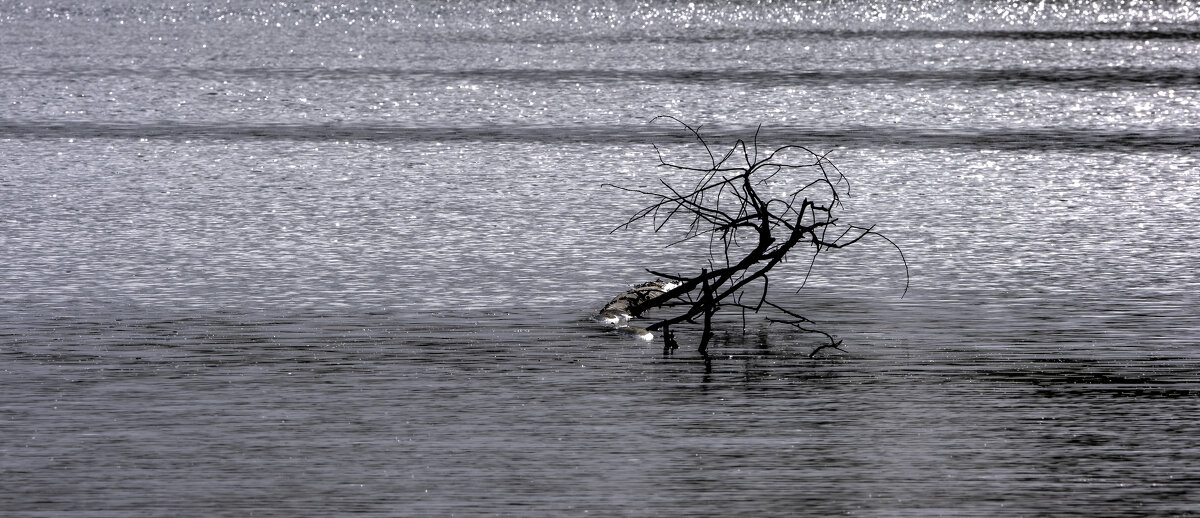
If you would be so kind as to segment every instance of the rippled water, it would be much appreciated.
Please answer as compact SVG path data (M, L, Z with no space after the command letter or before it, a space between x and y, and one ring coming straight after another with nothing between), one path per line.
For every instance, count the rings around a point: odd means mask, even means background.
M3 516L581 515L1157 516L1200 514L1200 367L1194 207L1200 202L1200 12L1188 2L648 3L638 2L177 5L98 1L81 4L0 2L0 512ZM661 175L651 144L686 154L675 127L647 122L660 113L704 125L715 143L755 134L768 145L799 143L830 154L853 183L843 217L883 231L903 248L912 279L894 250L880 242L823 257L802 291L782 299L845 341L843 350L809 360L818 338L755 322L725 321L707 364L689 349L663 359L656 344L621 340L589 320L598 307L652 268L691 268L695 259L644 228L609 234L645 201L601 184L653 185ZM800 269L777 279L781 289L800 286Z

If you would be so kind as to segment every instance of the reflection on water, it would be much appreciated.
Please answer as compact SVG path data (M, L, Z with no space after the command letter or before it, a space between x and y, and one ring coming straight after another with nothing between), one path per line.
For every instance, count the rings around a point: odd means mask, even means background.
M644 231L607 235L641 201L598 187L597 174L629 186L650 181L644 149L583 143L547 151L537 143L461 142L457 145L272 141L130 142L99 139L39 150L22 143L4 143L18 167L4 173L5 311L0 317L0 414L6 434L0 442L0 508L23 514L242 516L248 514L556 515L589 512L614 515L838 514L903 515L1153 515L1198 513L1200 476L1194 425L1200 402L1194 337L1200 325L1190 256L1195 237L1178 230L1197 198L1192 158L1142 150L1141 154L890 148L846 150L840 163L855 184L845 211L899 240L913 268L913 288L902 300L903 266L888 247L867 247L823 259L806 288L787 303L845 341L844 351L808 360L818 338L750 322L750 332L718 335L709 366L688 350L663 360L657 347L620 339L587 318L620 288L645 279L641 267L675 259ZM780 275L781 291L800 280Z
M601 185L600 179L636 188L657 180L649 145L572 144L548 148L538 143L314 143L283 141L181 143L102 141L98 145L63 142L49 150L9 142L11 168L0 196L6 208L4 238L9 254L2 269L11 302L66 307L81 303L276 311L352 307L370 311L390 309L501 308L551 306L591 311L622 288L645 280L644 268L691 268L686 253L662 248L670 236L650 236L648 228L608 234L645 200ZM1046 296L1045 311L1054 315L1056 301L1156 301L1188 307L1198 286L1190 260L1197 236L1180 230L1200 195L1195 158L1185 154L945 149L888 148L837 149L835 159L853 182L844 217L889 235L904 248L913 276L909 298L977 297L977 303L1017 307ZM825 255L808 287L900 297L905 269L892 249L880 243ZM797 288L805 268L789 265L771 282Z
M1200 399L1196 357L1187 350L1121 348L1119 341L1085 343L1069 335L1054 352L1055 333L1029 334L1033 341L1003 341L993 332L1006 321L973 307L840 301L857 320L844 352L808 360L812 338L774 329L718 336L710 366L691 353L664 360L640 342L618 340L573 313L305 314L289 316L246 315L62 316L40 319L35 312L4 322L7 486L0 499L12 511L68 512L81 505L112 515L290 513L475 514L551 515L566 512L639 515L754 510L769 514L836 514L1165 514L1195 512L1200 446L1192 430Z

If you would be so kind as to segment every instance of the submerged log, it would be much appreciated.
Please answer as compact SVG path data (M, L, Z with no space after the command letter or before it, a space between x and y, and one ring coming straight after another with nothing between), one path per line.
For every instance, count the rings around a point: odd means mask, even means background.
M627 322L640 316L640 312L647 302L679 286L676 282L657 280L637 285L622 293L605 305L596 317L597 321L614 326L618 333L645 340L652 340L654 334L644 328L629 326Z

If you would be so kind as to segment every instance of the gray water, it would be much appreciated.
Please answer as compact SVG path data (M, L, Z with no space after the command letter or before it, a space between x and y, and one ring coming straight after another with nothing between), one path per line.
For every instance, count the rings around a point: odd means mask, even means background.
M1200 516L1200 373L1196 216L1200 184L1200 10L1188 2L596 2L225 4L0 2L0 516L831 516ZM693 269L697 257L644 227L609 234L647 200L601 184L646 187L673 173L658 167L653 145L694 157L673 126L648 122L660 113L703 126L721 146L759 131L763 145L801 144L829 154L853 184L841 216L890 236L905 255L878 241L824 255L805 284L803 266L777 278L779 298L845 343L809 359L821 339L755 320L724 320L707 363L688 346L666 359L659 344L621 339L590 319L601 304L654 269Z

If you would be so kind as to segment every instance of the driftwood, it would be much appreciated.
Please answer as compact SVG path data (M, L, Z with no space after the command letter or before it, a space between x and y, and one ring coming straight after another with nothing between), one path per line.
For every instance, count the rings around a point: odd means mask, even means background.
M679 285L678 283L657 280L635 286L619 295L607 304L603 308L597 316L597 320L614 326L618 332L646 340L653 340L653 335L649 330L639 327L629 326L627 322L640 316L648 306L647 304Z
M706 153L704 165L691 166L668 160L656 145L660 167L696 174L698 181L688 190L659 179L661 189L653 191L610 185L606 186L651 197L655 202L637 212L613 232L648 219L658 233L672 221L684 226L683 237L672 245L707 239L708 258L695 274L672 274L646 269L661 280L638 285L615 298L598 314L598 319L648 341L656 330L662 329L665 355L678 348L670 326L690 324L703 325L698 351L706 358L714 315L719 310L729 308L752 313L767 312L767 322L785 324L802 331L824 335L829 342L813 350L812 355L826 348L837 348L841 342L828 333L809 326L812 322L798 313L778 305L769 298L770 272L787 261L791 252L802 249L809 251L805 281L820 253L849 246L874 235L896 248L907 270L902 250L893 242L870 227L841 224L835 214L850 187L848 179L824 156L797 145L786 145L767 152L760 150L757 131L750 145L739 139L723 154L715 153L698 129L672 117L660 116L653 121L670 120L682 126ZM651 312L668 312L642 329L629 326L626 322Z

